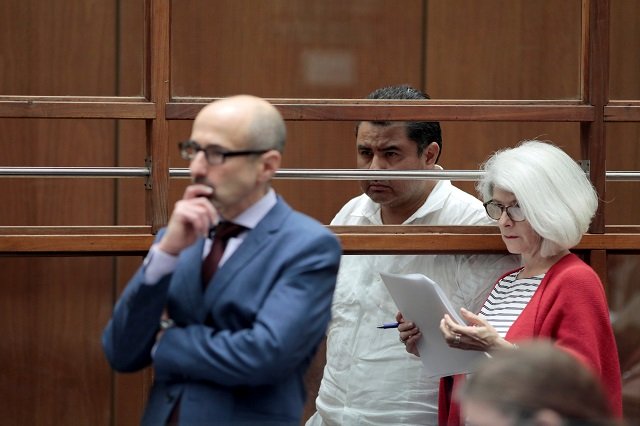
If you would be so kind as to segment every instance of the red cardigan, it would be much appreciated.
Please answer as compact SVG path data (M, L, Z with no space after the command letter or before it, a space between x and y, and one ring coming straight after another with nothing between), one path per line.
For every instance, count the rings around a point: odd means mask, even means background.
M607 302L602 283L594 270L573 254L567 254L549 269L530 301L509 330L505 338L510 342L522 341L537 337L545 337L553 340L559 346L577 356L601 378L607 394L610 398L612 412L618 417L622 416L621 376L617 348L610 321ZM442 378L440 384L438 417L440 426L452 426L461 425L459 407L452 397L454 389L462 382L464 375Z

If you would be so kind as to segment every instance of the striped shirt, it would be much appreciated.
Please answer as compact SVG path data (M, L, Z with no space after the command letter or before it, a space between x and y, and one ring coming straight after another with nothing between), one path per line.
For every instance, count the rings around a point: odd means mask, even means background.
M502 278L494 288L482 308L480 313L496 330L501 337L505 337L509 329L527 305L537 289L545 274L537 275L533 277L517 279L520 269Z

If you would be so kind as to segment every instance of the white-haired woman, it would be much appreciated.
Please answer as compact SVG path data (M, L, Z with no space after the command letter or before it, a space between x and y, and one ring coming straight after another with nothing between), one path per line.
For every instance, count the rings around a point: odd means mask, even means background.
M478 315L463 309L461 313L468 325L457 324L446 314L439 326L449 346L465 350L492 351L517 348L516 342L538 337L548 338L580 359L600 377L610 398L612 411L621 416L621 382L617 350L608 314L608 307L602 284L593 269L569 251L587 230L598 204L597 195L582 169L562 150L550 144L537 141L525 141L518 146L495 153L484 165L485 174L476 187L484 198L487 214L497 221L503 239L509 252L521 255L524 267L507 273L499 279ZM460 425L458 406L451 398L453 389L463 377L442 378L440 390L439 419L441 425ZM421 336L420 330L398 313L400 337L408 352L418 355L416 343Z

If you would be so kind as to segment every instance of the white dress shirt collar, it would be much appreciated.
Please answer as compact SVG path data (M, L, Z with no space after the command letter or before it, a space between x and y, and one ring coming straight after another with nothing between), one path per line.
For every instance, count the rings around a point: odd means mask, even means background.
M254 229L257 225L277 203L277 197L273 188L270 188L268 192L259 200L241 213L233 219L234 223L241 225L249 229Z

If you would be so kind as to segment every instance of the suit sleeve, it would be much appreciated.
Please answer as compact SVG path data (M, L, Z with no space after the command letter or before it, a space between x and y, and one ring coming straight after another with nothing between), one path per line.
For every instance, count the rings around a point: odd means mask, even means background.
M330 316L331 303L341 251L338 241L332 234L324 232L314 238L300 237L286 243L296 249L287 254L284 260L274 254L272 262L282 262L281 270L255 320L252 327L233 332L229 330L215 330L199 323L167 330L159 343L154 356L154 365L158 379L165 380L176 379L209 381L228 386L250 385L254 386L273 383L282 379L300 368L301 364L309 360L325 332Z
M144 266L139 269L128 283L114 308L113 314L102 335L102 342L106 357L113 369L122 372L130 372L139 370L148 366L151 362L151 350L156 340L156 336L159 326L159 321L166 303L168 289L171 275L167 275L154 285L144 285Z

